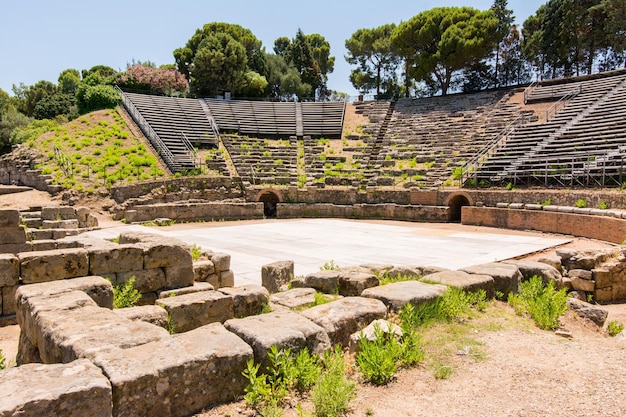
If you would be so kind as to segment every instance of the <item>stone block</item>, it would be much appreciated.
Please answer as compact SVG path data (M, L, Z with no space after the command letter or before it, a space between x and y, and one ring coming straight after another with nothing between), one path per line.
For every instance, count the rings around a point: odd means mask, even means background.
M0 209L0 228L12 227L16 227L20 226L21 221L20 212L15 209Z
M402 276L423 277L423 269L418 266L395 266L385 274L387 276L392 278L396 278Z
M400 311L405 304L410 303L417 305L423 303L429 302L442 295L445 291L447 287L445 285L433 284L428 284L416 281L403 281L371 288L363 291L362 296L379 300L385 304L390 311Z
M52 229L53 237L53 239L57 240L60 239L70 236L76 236L80 233L78 229Z
M166 278L163 269L159 268L152 269L142 269L134 271L122 272L116 274L116 284L122 284L128 281L131 277L135 277L134 287L141 293L143 294L160 290L166 288Z
M0 253L4 253L17 254L23 252L28 252L32 251L32 244L29 240L28 242L12 244L0 244Z
M16 362L17 366L21 366L25 364L32 363L41 363L41 360L37 346L33 344L23 331L20 331L19 339L18 344L18 351L16 357Z
M215 288L210 284L206 282L194 282L193 286L178 288L178 289L158 291L158 298L160 299L167 298L182 295L205 291L213 291Z
M394 266L389 264L383 264L370 263L366 264L363 264L358 267L365 269L373 274L378 275L376 274L382 275L386 274L394 268Z
M27 240L26 232L25 228L21 226L15 227L0 227L0 241L4 244L16 244L25 243Z
M93 359L97 356L111 350L125 349L169 337L168 331L162 328L145 322L127 320L117 315L111 310L90 306L67 310L42 311L38 313L36 318L37 330L37 344L43 363L66 363L81 358Z
M76 248L78 249L71 249L22 253L18 255L20 262L22 283L29 284L87 276L89 269L88 250Z
M74 219L69 219L65 220L43 220L42 225L43 229L78 229L79 225L78 220Z
M41 212L41 218L44 220L49 220L51 221L60 220L77 219L76 211L73 207L67 206L63 206L59 207L42 207Z
M230 269L231 255L224 253L216 253L211 254L210 260L213 262L216 272L228 271Z
M276 310L269 313L238 319L227 320L224 327L237 335L252 347L255 360L265 366L270 365L267 353L272 346L282 349L290 349L294 354L306 347L312 354L321 354L332 347L324 329L301 315L287 310Z
M31 229L40 229L38 228L43 226L43 221L39 218L22 218L22 224L26 226L26 227L31 230L28 231L34 231Z
M52 240L53 236L53 234L52 230L36 229L32 229L27 232L32 236L32 239L37 240Z
M271 294L269 299L272 304L276 304L287 308L294 309L303 307L314 304L316 290L312 288L293 288L293 289L282 292Z
M47 239L43 240L36 240L31 242L32 244L32 250L35 251L46 251L55 250L57 249L57 245L55 240L51 239Z
M241 318L253 315L261 314L264 308L268 305L269 299L269 293L267 289L261 286L253 284L241 286L220 288L218 291L233 298L233 313L235 318Z
M591 277L595 282L597 288L604 288L612 286L615 280L615 274L608 270L603 268L597 268L586 272L591 272ZM587 279L586 274L583 278L581 275L581 278Z
M338 293L339 289L339 278L340 274L338 270L321 270L306 275L300 282L296 283L294 279L293 284L299 286L297 287L313 288L321 292L328 293Z
M377 286L379 285L379 279L374 274L367 272L356 270L340 270L338 285L338 293L343 296L359 296L365 289Z
M294 276L294 261L279 261L269 264L263 265L261 269L262 286L266 288L271 293L275 293L279 291L281 287L286 286Z
M486 263L488 264L483 264L471 266L460 269L471 274L488 275L493 277L495 286L495 291L499 291L506 296L511 292L516 293L518 292L519 284L522 280L523 276L516 265L501 263Z
M549 265L553 267L560 272L562 272L563 271L561 262L561 258L557 256L546 255L538 258L537 261L538 262L544 263Z
M97 248L89 248L89 267L91 275L95 275L115 273L140 270L144 268L143 263L143 249L133 244L120 245L112 244L110 246Z
M206 277L206 282L213 286L215 288L213 289L218 289L220 286L220 279L219 275L215 274L211 274Z
M219 284L218 288L230 287L234 287L235 281L234 273L230 270L226 271L223 271L219 273Z
M112 311L119 316L132 321L143 321L163 328L167 330L168 324L168 316L166 311L161 307L154 305L146 305L142 306L138 306L126 308L116 309Z
M574 269L569 271L568 270L567 276L572 279L574 278L578 278L586 280L594 280L592 271L585 270L581 269ZM593 270L596 271L598 270ZM607 285L602 285L605 286Z
M117 417L183 417L195 414L215 404L233 401L243 395L248 381L241 374L246 368L247 361L253 358L252 348L217 322L191 331L120 351L113 351L99 355L95 360L96 364L101 367L111 382L113 394L113 407Z
M204 291L156 300L156 304L166 310L170 318L173 331L177 333L185 332L211 323L222 322L234 317L233 306L233 298L217 291Z
M540 276L546 285L549 281L558 281L562 276L560 272L555 268L545 263L522 260L513 260L503 262L517 266L524 280L528 280L534 276Z
M0 311L2 311L2 315L5 316L16 314L16 292L19 286L15 285L13 286L6 286L1 288L1 296L2 300L0 303Z
M300 314L318 325L326 331L330 340L333 345L338 343L348 348L350 335L363 329L368 325L375 320L385 318L387 314L387 309L384 303L377 299L360 297L347 297L329 303L320 305L304 310Z
M571 280L571 285L572 289L580 291L589 292L593 292L595 289L595 282L593 281L588 280L576 277L577 278L570 278Z
M209 276L215 273L215 268L213 262L209 260L202 260L193 262L193 266L194 280L196 282L206 282Z
M567 303L568 308L573 311L579 316L583 318L587 319L591 321L598 326L601 327L603 326L608 316L608 311L604 309L599 306L588 303L584 301L572 298L568 298Z
M0 390L4 398L0 402L0 415L8 417L12 416L65 417L112 417L112 392L110 383L99 368L88 360L83 359L66 364L45 365L41 364L29 364L18 367L8 368L0 373Z
M170 266L163 268L165 273L166 287L168 289L175 289L183 287L187 287L193 285L194 277L193 264L185 262L180 264Z
M483 289L489 299L495 296L495 286L493 278L488 275L469 274L469 273L461 271L444 271L424 276L422 280L433 283L460 288L466 291L473 292Z
M13 286L18 284L19 276L19 263L18 259L15 255L11 254L0 254L0 287L9 286Z
M164 239L152 242L143 242L138 244L144 248L144 268L148 269L160 267L186 266L191 272L193 278L192 259L190 249L185 243L177 239L169 238L162 238Z

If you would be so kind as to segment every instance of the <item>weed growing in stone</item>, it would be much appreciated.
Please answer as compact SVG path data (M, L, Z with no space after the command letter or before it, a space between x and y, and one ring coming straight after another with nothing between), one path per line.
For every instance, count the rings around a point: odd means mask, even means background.
M131 276L129 280L122 284L115 285L113 288L114 298L114 308L125 308L134 306L138 302L141 297L141 293L134 287L135 280L135 276Z
M4 370L6 367L6 360L4 355L2 349L0 349L0 370Z
M409 281L414 280L418 280L422 277L416 275L402 274L391 276L387 274L383 274L383 275L379 277L379 285L385 285L398 282Z
M192 258L193 261L197 260L201 257L202 253L202 250L200 246L196 244L192 244L190 247Z
M400 312L400 317L403 329L411 330L423 325L427 325L433 322L450 322L471 315L472 307L480 311L484 310L487 304L486 294L484 290L476 292L467 292L455 287L449 287L443 295L428 303L423 303L418 305L406 304Z
M587 201L584 199L580 199L575 202L575 206L578 208L586 208L587 206Z
M324 263L324 265L320 267L320 270L337 270L341 268L333 261L335 260L331 260L329 261Z
M567 309L567 295L565 289L557 290L553 287L555 282L551 281L545 286L541 277L534 275L531 279L520 284L519 294L509 294L509 303L515 310L518 315L529 314L539 328L549 330L553 330L557 328L559 324L559 318Z
M621 323L617 321L612 321L608 323L607 328L608 334L612 337L619 335L624 329L624 325Z

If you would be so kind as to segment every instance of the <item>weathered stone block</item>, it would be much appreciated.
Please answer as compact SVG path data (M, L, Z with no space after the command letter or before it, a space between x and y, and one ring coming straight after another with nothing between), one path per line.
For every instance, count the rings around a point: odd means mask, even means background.
M193 286L178 288L178 289L159 291L158 296L159 299L167 298L181 295L193 293L204 291L213 291L215 288L210 284L206 282L194 282Z
M594 280L592 271L585 270L581 269L574 269L569 271L568 272L568 277L572 279L577 278L583 279L586 280ZM607 285L602 285L605 286Z
M538 262L544 263L549 265L553 267L560 272L562 272L563 268L562 270L561 258L555 255L555 256L546 255L538 258L537 261Z
M279 291L282 286L287 285L294 276L294 261L279 261L269 264L263 265L261 270L262 284L270 293L275 293Z
M135 277L134 287L143 294L145 293L157 291L167 287L165 274L162 268L155 268L153 269L142 269L134 271L122 272L118 273L116 283L121 284L127 282L131 277Z
M403 281L367 289L362 293L362 297L366 297L376 299L382 301L390 311L400 311L405 304L410 303L417 305L423 303L429 302L442 295L445 291L447 287L443 285L435 284L428 284L416 281Z
M144 243L139 244L144 247L144 268L147 269L161 267L180 266L185 265L191 269L193 263L190 250L186 244L178 239L165 239L154 242Z
M299 286L297 287L313 288L321 292L328 293L338 293L339 287L339 279L340 273L336 270L322 270L307 274L299 283L293 282L293 284Z
M509 264L517 266L524 280L528 280L534 276L538 276L542 278L543 282L547 284L550 281L558 281L562 276L560 272L555 268L545 263L521 260L504 261Z
M331 345L327 334L321 327L299 314L286 310L279 310L268 313L239 319L226 320L225 326L228 330L236 334L252 347L256 361L266 366L270 363L266 354L273 345L279 348L290 349L295 353L304 348L308 348L311 353L320 354L329 349Z
M110 310L98 307L86 306L81 308L66 310L44 311L37 314L37 344L43 363L66 363L79 358L86 358L91 359L110 350L125 349L169 337L168 332L164 329L148 323L123 319Z
M69 219L65 220L43 220L42 225L43 229L78 229L79 225L78 220L74 219Z
M154 305L147 305L143 306L138 306L126 308L116 309L112 311L119 316L132 321L137 321L137 320L149 323L163 328L167 330L168 324L168 316L166 311L161 307Z
M88 254L87 250L78 248L76 249L71 249L22 253L18 255L20 263L22 282L26 284L38 283L77 277L88 276L89 267Z
M55 240L51 239L47 239L43 240L36 240L31 242L32 244L32 250L35 251L46 251L55 250L57 249L57 245Z
M89 264L90 274L95 275L115 273L140 270L144 268L143 263L143 249L135 245L130 244L126 245L120 245L112 244L107 247L89 249Z
M193 329L212 323L219 322L224 322L234 316L233 307L233 298L217 291L205 291L156 300L156 304L166 310L170 318L172 330L178 333L186 332Z
M12 227L16 227L20 226L21 219L19 211L15 209L0 209L0 228Z
M0 227L0 241L4 244L15 244L26 243L27 239L25 228L21 226L15 227Z
M604 288L612 286L615 280L615 275L610 271L603 268L596 268L591 271L592 278L596 283L596 288Z
M216 272L228 271L230 269L231 255L224 253L216 253L211 254L210 260L213 262Z
M41 363L41 360L37 346L33 344L23 331L20 331L18 346L18 351L16 356L16 360L17 366L21 366L25 364L32 363Z
M234 273L230 270L226 271L223 271L219 273L219 284L218 288L230 287L234 287L235 281Z
M220 324L216 323L157 341L119 351L113 351L100 355L95 359L95 363L102 368L110 380L113 392L113 407L117 417L182 417L194 414L212 405L232 401L243 395L247 381L242 375L247 363L253 356L251 347Z
M385 304L379 300L361 297L346 297L333 302L316 306L303 311L300 314L323 328L326 332L332 344L338 343L348 348L350 335L363 329L368 325L375 320L386 317L387 311Z
M0 253L4 253L17 254L23 252L28 252L32 251L32 242L23 242L25 243L7 244L0 244Z
M112 417L112 393L109 381L98 367L85 358L66 364L53 365L29 364L18 367L10 368L0 372L0 390L4 398L0 402L0 415L8 417L12 416L67 417Z
M501 263L488 263L484 264L471 266L460 269L471 274L488 275L493 277L495 286L495 290L507 295L511 292L516 293L518 292L519 284L522 280L523 276L516 265Z
M361 340L376 341L376 329L379 329L385 335L393 336L399 339L402 337L403 333L402 329L397 325L389 322L383 319L374 320L374 321L360 331L350 335L349 344L349 350L354 353L359 351L359 344Z
M6 316L11 315L16 313L16 292L19 286L16 285L12 286L1 287L1 296L2 300L0 304L0 308L2 312L2 315Z
M271 294L269 299L271 303L292 309L303 307L314 303L316 290L312 288L295 288L290 290L273 294Z
M183 287L187 287L193 285L194 279L193 263L184 262L182 264L169 266L164 268L166 284L166 289L175 289Z
M595 282L590 280L582 279L577 277L575 278L570 278L571 280L571 285L572 289L580 291L591 292L593 292L595 288Z
M233 298L233 312L235 318L240 318L260 314L267 305L269 301L269 293L267 289L258 285L251 284L249 285L221 288L218 291Z
M466 291L475 292L481 289L485 291L488 298L492 298L495 294L493 277L486 275L469 274L469 273L462 271L444 271L424 276L422 279L430 283L435 283L460 288Z
M596 305L593 305L584 301L572 298L568 298L567 303L568 308L572 310L577 313L580 317L591 320L595 324L600 327L603 326L608 316L608 311Z
M41 212L41 218L44 220L48 220L52 221L57 220L61 220L76 219L76 211L73 207L67 206L62 206L60 207L42 207Z
M193 266L194 280L196 282L206 282L209 276L215 273L215 268L213 262L209 260L204 260L198 261L193 262Z
M345 296L359 296L366 289L379 285L379 279L374 274L367 272L356 270L340 270L338 285L339 283L338 292L339 294Z
M0 254L0 287L17 285L19 278L19 263L18 259L15 255L11 254Z

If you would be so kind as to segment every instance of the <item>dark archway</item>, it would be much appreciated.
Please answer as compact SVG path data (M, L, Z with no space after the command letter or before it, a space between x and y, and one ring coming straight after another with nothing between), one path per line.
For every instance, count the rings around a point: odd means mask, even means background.
M450 197L448 200L449 213L448 218L450 222L461 222L462 206L469 206L470 202L466 196L462 194L457 194Z
M272 191L268 190L261 193L258 197L257 201L262 202L264 206L264 216L267 218L277 218L277 205L281 200L278 194Z

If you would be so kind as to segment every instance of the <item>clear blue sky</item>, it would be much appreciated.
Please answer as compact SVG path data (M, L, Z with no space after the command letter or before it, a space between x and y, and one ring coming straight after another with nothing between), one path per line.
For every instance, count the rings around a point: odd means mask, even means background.
M351 68L345 60L345 42L358 28L372 28L388 23L400 23L425 10L441 6L470 6L483 10L490 7L494 0L421 0L321 0L305 1L283 0L181 0L177 1L159 0L3 0L0 19L0 87L11 95L11 86L21 82L29 86L40 80L47 80L56 83L60 72L66 68L87 69L95 65L106 65L122 71L131 60L149 60L159 65L174 62L173 50L184 45L197 29L206 23L220 21L238 24L250 29L262 42L268 52L272 52L274 40L281 36L294 37L298 27L306 34L319 33L331 44L331 54L336 57L335 69L329 78L329 88L353 95L357 94L348 79ZM508 5L514 11L516 23L520 24L548 0L509 0Z

